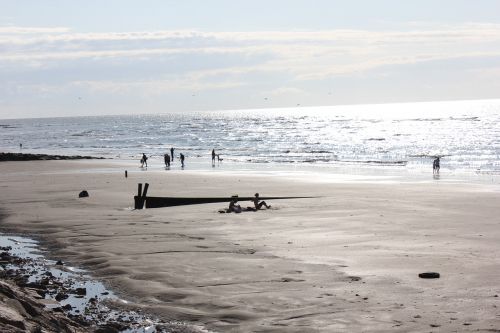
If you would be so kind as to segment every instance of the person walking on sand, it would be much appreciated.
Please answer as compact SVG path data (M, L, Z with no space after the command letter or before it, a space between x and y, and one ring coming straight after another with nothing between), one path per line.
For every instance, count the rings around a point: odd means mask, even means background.
M180 155L181 167L184 168L184 162L185 156L181 153Z
M215 166L215 162L216 154L214 148L212 151L212 166Z
M171 156L171 160L173 163L174 159L174 149L172 146L170 150Z
M267 207L265 208L267 209L271 208L271 205L266 205L268 204L264 201L259 202L259 193L255 193L255 198L253 199L254 205L256 210L260 210L262 207L263 206Z
M140 161L141 163L141 167L145 167L143 166L147 167L148 166L147 164L147 160L148 158L143 152L142 157Z

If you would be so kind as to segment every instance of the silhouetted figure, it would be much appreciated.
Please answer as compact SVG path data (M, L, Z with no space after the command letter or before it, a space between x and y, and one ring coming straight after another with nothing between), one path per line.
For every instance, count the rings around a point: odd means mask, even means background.
M174 159L174 149L173 146L170 150L171 154L171 160L173 163Z
M22 143L20 143L19 146L20 146L20 150L22 150Z
M262 208L262 206L264 206L268 209L271 208L271 205L266 205L268 204L264 201L259 202L259 193L255 193L255 198L253 199L254 205L256 210L258 210Z
M440 157L437 157L433 162L433 174L439 174L440 166Z
M141 167L145 167L143 166L147 167L148 166L147 164L147 160L148 158L143 152L142 157L140 161L141 163Z
M218 163L222 162L223 160L224 159L220 158L220 154L217 154L217 157Z
M228 210L229 212L240 213L242 212L242 209L240 205L236 203L238 202L237 197L233 197L229 205L229 209Z
M164 162L166 167L170 167L170 156L167 152L167 154L164 154Z
M216 154L214 148L212 151L212 166L215 166L215 160Z
M184 168L184 160L185 158L183 154L181 153L180 155L181 167Z

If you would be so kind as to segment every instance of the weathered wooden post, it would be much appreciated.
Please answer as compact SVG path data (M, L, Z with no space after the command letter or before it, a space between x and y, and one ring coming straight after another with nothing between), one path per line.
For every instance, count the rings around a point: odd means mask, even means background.
M138 195L134 197L135 205L135 209L143 209L146 198L149 185L150 184L146 183L144 185L144 191L142 191L142 183L139 183L138 186Z
M138 192L137 196L134 197L135 205L134 209L142 209L143 207L144 202L142 200L142 183L139 183L138 186Z

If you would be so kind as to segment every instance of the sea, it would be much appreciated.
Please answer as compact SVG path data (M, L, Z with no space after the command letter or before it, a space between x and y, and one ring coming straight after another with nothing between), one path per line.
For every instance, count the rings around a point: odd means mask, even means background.
M211 152L213 148L222 161L217 163L227 168L273 169L309 168L327 172L331 170L398 170L413 173L428 173L436 156L441 156L441 170L456 175L500 175L500 100L477 100L473 101L457 101L291 108L223 111L181 112L153 114L17 119L0 119L0 147L2 151L19 152L21 143L23 152L68 155L89 155L115 159L138 160L143 153L162 166L163 156L174 146L176 158L182 152L186 157L186 167L210 168Z

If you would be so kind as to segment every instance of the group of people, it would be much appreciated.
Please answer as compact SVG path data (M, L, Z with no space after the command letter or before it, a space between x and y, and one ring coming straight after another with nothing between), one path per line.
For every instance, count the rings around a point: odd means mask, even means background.
M266 207L266 209L272 208L270 204L269 206L265 201L260 201L259 194L260 193L255 193L254 197L252 201L254 203L254 207L247 207L246 211L247 210L252 211L256 211L262 209L262 207ZM238 203L238 196L233 196L229 204L228 212L241 213L243 209L241 207Z
M173 151L174 153L174 148L171 148L171 155L168 154L164 154L164 159L165 167L168 168L170 167L171 160L173 163L174 158ZM181 167L184 168L184 163L185 157L181 152L179 155L181 163Z
M165 155L164 153L164 158L165 168L169 168L171 163L173 163L174 159L174 150L173 146L170 150L170 154L166 153ZM220 162L224 159L221 159L219 154L216 154L214 148L212 151L212 166L215 166L216 157L218 162ZM148 157L143 152L141 159L140 158L141 167L148 167L147 163ZM185 158L184 154L180 153L179 156L181 164L181 167L184 168L184 164Z
M173 164L174 158L174 150L173 146L170 150L170 156L168 153L164 155L164 161L166 168L170 167L171 161ZM140 158L141 167L148 167L147 163L148 157L143 152L141 159ZM185 158L184 154L180 153L179 156L181 163L181 167L184 168L184 164Z

